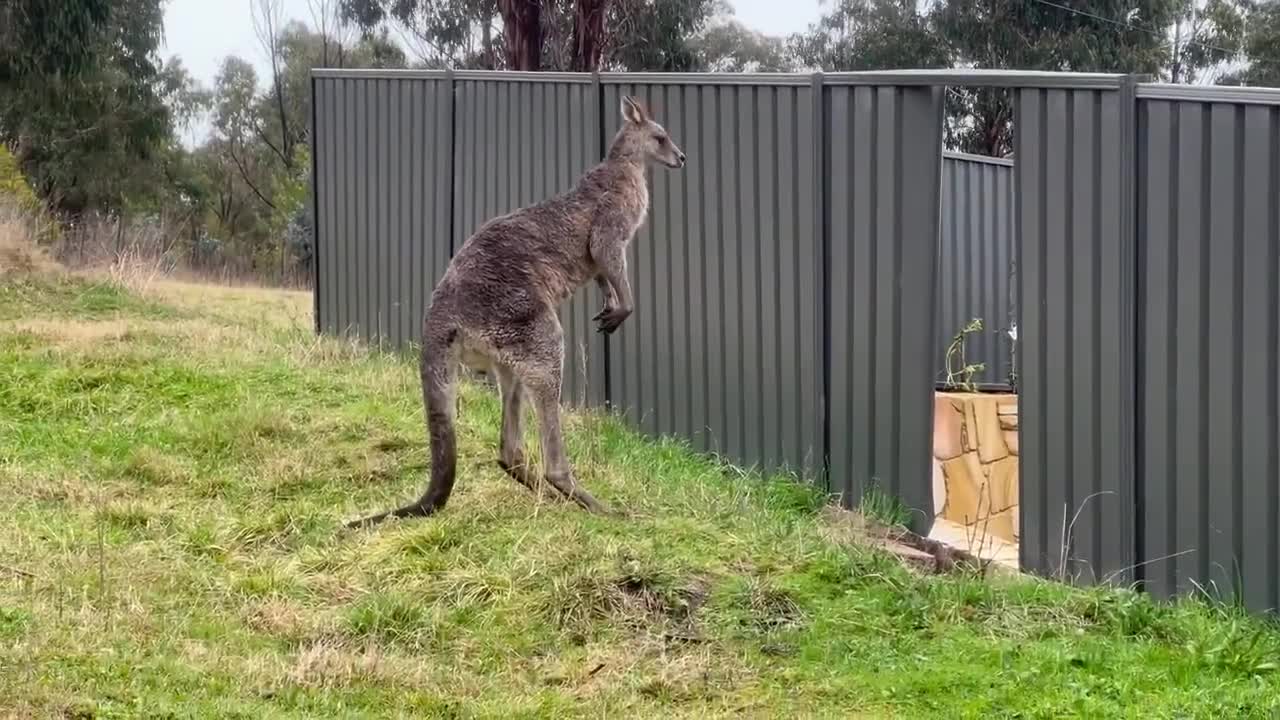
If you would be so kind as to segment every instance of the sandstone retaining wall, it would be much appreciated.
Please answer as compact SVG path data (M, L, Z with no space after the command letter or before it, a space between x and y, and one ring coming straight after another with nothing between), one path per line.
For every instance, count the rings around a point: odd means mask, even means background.
M933 457L934 509L936 517L970 530L976 538L989 535L1016 546L1018 537L1018 423L1016 394L1000 394L938 392L935 396L933 439Z

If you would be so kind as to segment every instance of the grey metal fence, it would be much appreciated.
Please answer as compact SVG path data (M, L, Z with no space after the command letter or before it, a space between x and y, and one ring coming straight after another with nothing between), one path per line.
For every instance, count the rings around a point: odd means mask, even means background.
M1016 291L1014 254L1014 164L1011 160L945 152L942 165L938 292L938 332L934 359L938 362L937 380L947 379L946 352L954 337L975 318L981 318L984 330L965 336L964 360L983 363L986 367L972 379L980 385L1011 386L1014 378L1014 343L1008 331L1016 326ZM960 362L958 356L954 362L958 370Z
M1140 250L1139 409L1138 542L1146 587L1160 594L1184 593L1202 586L1243 600L1251 608L1274 608L1280 605L1280 398L1280 332L1280 91L1142 85L1138 89L1138 239Z
M639 310L616 337L601 339L587 321L600 302L592 286L565 305L571 402L611 405L649 433L678 435L740 463L798 470L825 481L850 504L876 481L928 517L931 397L945 339L961 319L982 315L997 349L971 352L1004 372L1000 332L1015 315L1020 415L1021 545L1023 568L1090 580L1139 581L1160 594L1213 585L1260 609L1280 605L1280 313L1280 93L1257 90L1165 88L1117 75L916 71L822 75L548 75L317 70L313 82L318 330L403 344L415 340L423 308L453 249L486 218L564 187L600 156L616 125L619 92L643 95L691 157L684 172L654 171L652 216L629 257ZM1014 89L1016 167L941 157L941 90L950 84Z
M1097 580L1112 576L1123 581L1134 564L1133 511L1133 392L1135 315L1132 162L1134 132L1132 83L1122 77L1072 86L1015 90L1015 157L1019 307L1019 405L1021 556L1023 567Z
M316 317L318 328L329 333L352 335L399 347L418 338L427 298L450 259L452 111L451 84L439 76L404 76L382 73L329 73L318 70L313 80L313 143L317 257Z
M810 78L794 76L752 83L708 83L693 76L604 76L603 101L613 130L621 93L640 95L691 157L684 171L653 170L651 218L629 249L639 311L610 342L610 402L650 434L675 434L691 439L696 448L717 452L745 464L818 473L822 466L821 292L822 248L814 202L821 160L811 134L817 120Z
M901 498L910 507L932 513L930 470L936 287L943 87L908 87L862 84L854 76L824 88L827 196L851 201L827 201L828 295L826 326L829 385L829 484L852 504L874 485Z

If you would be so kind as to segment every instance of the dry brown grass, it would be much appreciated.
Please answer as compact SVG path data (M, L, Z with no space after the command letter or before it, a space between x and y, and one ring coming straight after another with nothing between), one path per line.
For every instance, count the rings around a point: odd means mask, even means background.
M419 663L410 658L388 654L375 643L365 643L357 647L334 640L321 640L305 646L296 654L293 665L287 672L288 679L294 684L302 687L317 688L351 687L364 682L387 684L409 688L422 685L429 677L427 670Z
M41 232L41 221L37 213L22 209L11 203L0 199L0 276L8 274L24 274L57 272L60 267L36 241Z
M193 236L192 218L173 214L120 216L96 214L88 214L61 234L54 251L55 256L70 268L106 273L122 284L136 290L145 290L160 279L168 278L214 285L233 286L254 286L268 284L275 287L304 288L311 286L311 270L298 265L282 269L277 261L256 267L248 247L228 245L209 254L196 253L188 239Z

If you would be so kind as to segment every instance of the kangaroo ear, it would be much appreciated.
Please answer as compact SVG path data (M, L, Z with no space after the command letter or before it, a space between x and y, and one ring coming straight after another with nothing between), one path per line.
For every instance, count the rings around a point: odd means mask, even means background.
M632 96L622 96L621 109L623 117L628 121L635 124L643 124L647 119L646 113L637 100Z

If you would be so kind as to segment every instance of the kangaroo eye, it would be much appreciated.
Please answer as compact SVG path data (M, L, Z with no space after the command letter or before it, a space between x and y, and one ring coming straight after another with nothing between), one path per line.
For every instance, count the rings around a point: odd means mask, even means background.
M657 136L657 141L659 145L660 146L664 146L666 144L667 140L664 136Z

